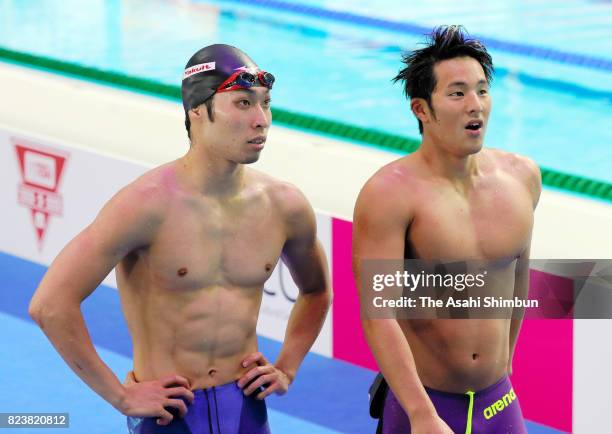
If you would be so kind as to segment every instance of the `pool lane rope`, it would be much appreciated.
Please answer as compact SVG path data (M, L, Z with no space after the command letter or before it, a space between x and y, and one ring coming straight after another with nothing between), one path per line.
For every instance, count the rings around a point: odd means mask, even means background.
M215 0L219 3L233 3L269 9L322 19L390 31L398 33L422 36L431 32L431 27L424 26L407 22L396 21L342 11L278 0ZM484 43L488 48L519 55L583 67L610 72L612 68L612 60L594 56L585 55L553 49L481 36L473 35L473 37Z
M0 59L18 64L88 80L178 101L181 101L181 90L179 86L163 84L158 81L129 76L121 73L103 70L78 64L20 52L0 47ZM348 140L389 150L410 153L418 148L420 141L415 139L310 115L273 107L272 112L275 122L286 126L326 135L341 139ZM551 169L540 167L544 185L604 200L612 203L612 183L566 173Z

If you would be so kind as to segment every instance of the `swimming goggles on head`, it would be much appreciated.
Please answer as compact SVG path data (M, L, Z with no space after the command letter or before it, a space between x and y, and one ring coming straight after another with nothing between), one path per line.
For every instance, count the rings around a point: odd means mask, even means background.
M271 89L276 78L271 73L264 71L260 71L256 73L245 71L238 71L229 76L216 90L217 93L240 89L247 89L257 84L257 79L265 88Z

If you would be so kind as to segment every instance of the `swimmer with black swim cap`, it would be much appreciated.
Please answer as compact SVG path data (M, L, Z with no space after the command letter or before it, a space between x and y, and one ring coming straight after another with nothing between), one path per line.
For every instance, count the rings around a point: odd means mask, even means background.
M240 89L246 89L256 86L263 86L271 90L275 79L272 74L261 70L250 57L240 50L232 46L223 44L215 44L203 48L194 54L187 63L184 70L181 89L184 109L186 116L185 124L189 135L190 133L190 123L188 111L208 102L207 111L210 119L213 120L212 109L212 96L217 93Z
M301 363L320 331L331 300L326 258L317 237L314 211L302 193L295 187L245 165L259 159L271 122L270 93L275 77L259 68L247 55L233 46L217 44L201 49L188 61L181 86L190 146L185 156L149 171L122 190L107 203L94 222L69 243L52 264L31 301L30 312L73 370L94 390L128 418L128 429L131 434L146 434L162 432L184 433L269 434L265 397L287 393ZM84 323L79 305L115 266L122 307L133 342L134 366L123 385L95 352ZM265 284L281 255L300 291L290 316L281 353L273 365L258 350L256 327Z

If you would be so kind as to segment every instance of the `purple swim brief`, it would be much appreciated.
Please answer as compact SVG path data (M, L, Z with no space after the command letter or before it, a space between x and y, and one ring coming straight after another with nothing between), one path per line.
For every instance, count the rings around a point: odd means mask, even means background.
M464 394L443 392L426 388L427 393L435 407L438 414L456 434L527 434L519 402L507 375L494 384L480 391L474 392L470 391ZM410 434L411 430L409 419L390 389L385 400L382 420L382 434Z
M149 418L127 417L128 429L129 434L266 434L270 434L265 401L255 399L254 394L246 396L236 383L232 382L224 385L193 391L195 398L192 404L187 404L188 411L184 418L180 418L175 409L170 409L175 418L168 426L158 426L155 418Z

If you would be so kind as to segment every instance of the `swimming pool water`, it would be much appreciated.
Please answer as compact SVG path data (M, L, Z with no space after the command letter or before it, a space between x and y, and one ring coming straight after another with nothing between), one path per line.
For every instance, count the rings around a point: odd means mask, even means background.
M391 80L401 66L401 51L415 48L422 39L421 30L440 24L463 23L470 33L491 41L491 51L498 73L492 85L493 108L486 140L486 145L529 155L542 166L566 172L612 182L612 129L608 128L612 114L612 5L608 2L569 1L560 3L547 0L479 3L474 0L463 2L438 1L409 6L389 0L375 0L359 6L347 0L301 0L297 2L269 2L265 5L262 0L174 1L152 0L91 0L86 7L76 0L27 2L15 0L0 0L0 46L8 48L178 85L184 64L193 52L207 44L222 42L241 47L263 67L278 77L273 94L273 106L416 138L419 130L399 85L392 85ZM384 25L392 20L408 25L393 31ZM358 22L346 20L346 13L353 14ZM371 17L380 19L378 25L366 22ZM581 56L593 62L580 64ZM530 46L542 49L530 54ZM324 15L329 9L339 14Z

